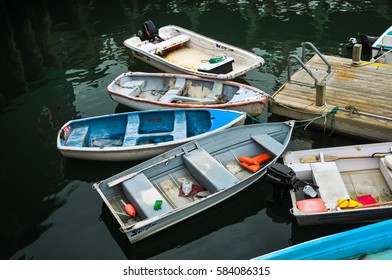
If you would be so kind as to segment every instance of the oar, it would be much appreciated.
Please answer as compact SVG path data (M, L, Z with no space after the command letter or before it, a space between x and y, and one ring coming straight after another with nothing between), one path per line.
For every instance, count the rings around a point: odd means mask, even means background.
M112 187L125 181L132 178L141 173L144 172L144 171L156 166L169 161L177 157L195 149L199 146L196 143L196 147L186 151L181 152L165 159L161 161L155 163L149 166L143 168L139 170L129 174L123 176L108 183L108 187Z
M329 162L338 160L343 159L350 159L369 158L380 158L385 157L385 154L375 154L377 155L372 155L366 156L368 155L362 156L338 156L324 155L324 160L325 162ZM320 162L320 156L318 155L314 156L305 156L300 159L300 162L303 163L307 163Z
M392 205L392 201L388 201L384 202L370 204L367 204L355 207L340 208L343 210L350 209L348 210L363 208L375 207L379 206L388 205Z

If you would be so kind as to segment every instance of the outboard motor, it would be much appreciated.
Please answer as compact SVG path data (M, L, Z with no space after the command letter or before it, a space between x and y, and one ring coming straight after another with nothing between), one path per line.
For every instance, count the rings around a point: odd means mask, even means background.
M314 197L318 195L314 189L318 189L318 186L304 181L296 177L296 174L293 169L283 164L279 163L275 163L268 167L266 172L267 179L273 186L273 195L274 201L278 203L282 203L284 199L288 194L290 190L299 191L298 183L302 183L304 186L302 190L307 196Z
M267 181L273 185L273 197L274 201L280 204L288 194L290 189L293 189L296 179L296 175L294 171L289 167L283 164L279 163L273 163L267 170L266 177L267 175Z
M149 21L145 21L142 26L142 29L137 32L137 36L143 41L147 40L152 42L153 41L163 41L163 39L159 37L158 32L158 30L154 24L151 20L147 20Z

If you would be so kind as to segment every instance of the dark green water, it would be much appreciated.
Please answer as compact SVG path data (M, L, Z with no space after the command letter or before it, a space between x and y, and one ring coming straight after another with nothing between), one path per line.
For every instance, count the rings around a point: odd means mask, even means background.
M392 23L392 2L388 0L356 1L281 1L277 0L257 1L127 1L123 0L97 1L2 0L0 4L0 59L1 63L0 114L0 259L247 259L313 238L355 227L355 226L298 227L285 206L279 206L267 201L272 192L271 186L263 179L252 185L249 189L232 199L196 217L144 241L131 245L121 233L96 192L91 187L93 182L106 178L135 164L135 162L105 163L64 159L57 150L55 142L58 129L70 119L125 111L129 109L112 101L106 91L106 86L119 74L126 71L158 71L132 58L122 42L140 28L144 21L150 19L158 26L175 24L254 52L264 57L266 65L247 74L241 80L272 94L287 78L287 56L292 53L299 54L301 42L310 41L324 54L351 57L344 47L349 38L360 32L378 36ZM321 131L297 127L288 149L300 149L366 143L367 139L354 139L334 134L329 137ZM265 115L265 119L271 122L282 119L277 116Z

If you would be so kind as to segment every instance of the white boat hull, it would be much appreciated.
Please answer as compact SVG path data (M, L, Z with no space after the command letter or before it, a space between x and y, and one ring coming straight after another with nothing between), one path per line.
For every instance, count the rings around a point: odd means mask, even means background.
M306 201L309 197L305 196L302 191L298 191L290 190L290 196L292 203L292 207L291 211L300 226L323 224L363 223L383 220L388 218L392 218L392 170L387 167L382 156L391 154L392 142L381 143L306 150L300 151L292 151L284 153L283 158L284 164L293 169L298 179L313 183L319 186L319 196L327 206L327 212L312 212L306 213L297 207L298 201ZM358 196L370 195L375 198L377 204L372 207L344 208L338 207L338 199L357 199ZM325 159L318 162L300 162L316 156ZM326 171L315 176L317 171L331 166L337 171ZM327 162L328 156L339 157ZM380 156L371 158L373 154ZM323 183L323 177L327 178Z
M159 28L159 36L165 40L164 42L152 42L147 40L143 41L138 37L134 36L124 41L126 47L130 48L134 57L162 71L174 73L183 73L208 78L224 80L230 80L243 75L248 72L261 66L265 63L263 58L243 49L216 40L177 26L171 25ZM227 57L227 65L230 65L229 70L203 70L204 66L208 69L215 66L204 62L216 57ZM169 51L169 48L174 46L181 48ZM167 40L168 46L162 46ZM176 38L179 38L177 43Z
M381 59L377 59L377 62L392 65L392 26L391 26L373 43L372 48L372 57L375 58L380 58Z
M247 85L231 81L223 81L206 79L195 76L183 74L163 73L128 72L120 75L109 84L107 88L109 94L113 100L136 110L148 110L190 108L219 109L238 111L247 113L254 117L261 115L268 101L269 95L260 89ZM176 86L177 81L182 81L180 86ZM175 94L169 93L174 91L179 92ZM214 95L217 88L219 93Z
M133 100L122 96L115 95L111 95L112 99L117 102L136 110L149 110L166 109L175 107L186 108L186 107L193 108L216 108L235 111L246 112L255 117L261 115L265 107L265 104L261 102L252 102L245 104L234 104L236 103L231 104L213 105L191 105L187 106L186 104L180 104L179 106L164 104L140 101Z

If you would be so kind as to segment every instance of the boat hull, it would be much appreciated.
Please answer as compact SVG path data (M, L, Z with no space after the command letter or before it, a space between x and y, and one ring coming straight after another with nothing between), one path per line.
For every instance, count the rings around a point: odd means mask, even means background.
M261 90L251 86L231 81L221 81L206 79L190 75L167 73L156 73L128 72L120 75L107 86L108 93L113 100L136 110L146 110L190 108L220 109L245 112L254 117L261 115L268 100L269 95ZM177 87L176 84L178 80L186 81ZM220 92L212 96L218 87ZM173 89L179 92L173 95ZM134 90L138 84L140 89ZM128 84L133 84L128 88L126 88Z
M377 58L379 57L383 59L381 60L382 59L377 60L377 62L392 65L392 26L391 26L373 43L372 48L372 56L373 58Z
M206 210L239 193L264 175L268 166L275 162L287 146L290 138L294 122L248 125L228 129L209 136L193 141L146 161L123 172L94 185L106 205L131 243L139 241L143 239ZM268 151L259 144L262 142L267 146L270 144L269 151L274 151L274 155L256 172L252 173L240 166L237 158L244 154L254 155ZM155 188L159 189L159 193L164 194L161 199L165 205L171 205L173 209L163 210L162 214L149 216L150 206L144 206L146 197L135 199L139 191L135 188L143 188L140 192L153 193ZM134 204L141 216L140 220L133 221L121 215L114 202L125 195ZM178 194L182 183L189 179L193 184L205 187L207 194L201 196L183 197ZM275 139L255 142L252 137L257 138L261 134L267 134ZM153 199L151 195L148 199Z
M262 101L258 102L251 102L244 104L237 104L215 105L197 105L177 104L162 104L145 101L138 101L122 96L112 94L111 97L114 101L136 110L153 110L173 108L206 108L204 109L213 108L217 108L227 110L237 111L241 112L245 112L249 114L254 117L257 117L261 115L266 105Z
M306 202L309 198L300 190L291 189L289 192L293 207L291 211L300 226L328 224L343 224L376 222L392 218L392 170L385 165L383 156L391 153L392 142L379 143L316 149L286 152L283 156L284 164L291 168L299 179L315 184L319 186L318 195L326 206L327 211L311 211L300 209L298 205L302 202ZM338 205L339 199L356 199L360 197L369 195L375 199L375 206L365 205L358 207L343 208ZM318 157L317 162L308 160ZM324 161L320 160L324 156ZM328 177L327 181L323 180Z
M243 75L248 72L261 66L265 63L263 58L243 49L216 40L177 26L171 25L159 28L159 36L165 40L162 42L153 42L150 40L142 40L135 35L123 42L126 47L130 48L134 57L160 70L171 73L183 73L212 79L229 80L236 78ZM217 57L226 58L226 62L219 62L219 67L214 66L215 63L205 63L211 58ZM166 40L168 46L164 46Z
M392 220L387 220L347 231L319 238L305 242L289 247L257 257L256 260L331 260L354 259L380 259L391 259L392 255Z
M147 159L160 154L187 142L215 133L230 127L243 125L246 118L245 113L224 110L186 109L169 109L167 110L149 110L107 115L70 121L63 125L57 136L57 147L64 157L88 160L111 161L122 161ZM69 144L73 131L79 129L85 129L84 134L79 136L80 142L73 141ZM63 131L67 131L69 136L65 139ZM178 121L178 126L176 121L177 115L182 122ZM98 141L103 144L91 144ZM161 126L163 131L158 131ZM121 144L114 145L117 141ZM192 125L186 123L188 120Z
M126 232L126 236L131 243L135 243L167 228L207 210L216 205L232 197L246 188L264 175L266 171L262 171L255 178L242 183L224 192L219 193L200 202L185 208L178 211L175 215L171 215L157 219L156 221L152 221L148 223L143 223L143 225L139 225L132 229L128 232Z

